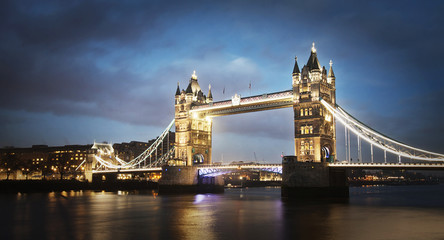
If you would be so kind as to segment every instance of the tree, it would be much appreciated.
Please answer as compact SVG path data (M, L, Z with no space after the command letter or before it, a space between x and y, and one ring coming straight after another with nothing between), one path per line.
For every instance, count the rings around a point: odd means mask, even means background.
M70 164L71 154L70 154L66 152L64 153L57 154L51 153L48 157L50 161L51 168L55 173L59 173L60 175L60 180L63 180L64 175L65 175L70 172Z
M6 154L2 156L1 160L1 164L2 168L6 171L7 176L6 180L10 180L9 179L10 174L17 170L19 167L19 159L15 153L13 152L7 152Z
M26 180L28 180L28 177L30 173L36 170L36 168L34 164L32 164L32 160L26 159L28 160L24 160L20 161L19 167L24 175L26 176Z
M57 162L57 167L59 171L60 175L60 180L62 180L64 175L69 173L70 171L70 161L71 155L67 153L63 153L65 154L60 155L60 157L58 161Z
M39 164L38 168L41 172L43 180L45 180L47 175L51 173L52 173L51 164L50 155L46 156L45 157L41 163Z

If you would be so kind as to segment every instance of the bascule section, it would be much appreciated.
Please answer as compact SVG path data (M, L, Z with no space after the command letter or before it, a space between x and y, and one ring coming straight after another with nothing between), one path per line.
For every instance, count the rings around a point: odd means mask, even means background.
M294 112L295 140L295 154L299 162L331 162L335 160L336 156L336 132L334 119L321 103L321 99L333 105L336 105L335 86L335 76L332 67L332 61L330 61L330 67L328 73L325 67L321 67L317 55L316 49L313 42L310 56L306 65L304 65L300 71L296 57L292 75L293 96L294 100L293 108Z
M175 98L175 121L176 125L175 158L178 165L186 165L188 166L204 164L211 164L211 149L212 119L204 112L191 112L192 108L197 106L206 105L213 102L211 90L211 86L209 86L208 96L204 95L199 85L196 74L194 72L186 89L181 91L178 83Z

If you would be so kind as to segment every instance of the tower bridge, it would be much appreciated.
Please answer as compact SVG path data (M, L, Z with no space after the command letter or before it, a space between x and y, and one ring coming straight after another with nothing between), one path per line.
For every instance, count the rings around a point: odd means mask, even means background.
M367 126L336 104L336 79L331 60L328 70L319 63L316 49L313 42L308 62L300 69L296 57L292 73L292 88L288 90L245 97L235 94L231 99L220 101L213 101L210 85L206 96L200 87L195 71L192 75L186 89L181 90L178 82L174 100L175 117L155 142L139 156L127 162L115 157L109 157L112 153L112 149L94 144L98 150L96 168L93 173L151 171L162 171L162 181L167 185L195 185L198 177L214 177L224 172L239 168L239 166L212 166L212 119L215 117L282 108L293 108L294 116L294 157L285 157L282 165L270 165L240 166L240 168L267 169L283 173L283 190L289 188L314 188L324 189L344 188L347 186L344 170L349 168L443 169L444 155L409 146L386 136ZM337 163L336 123L344 124L346 153L345 162ZM152 159L153 154L159 145L166 140L172 126L175 126L175 144L162 156ZM358 163L352 163L350 155L350 134L355 134L358 144ZM369 144L371 148L371 162L362 163L362 142ZM384 152L384 163L375 163L373 155L376 149ZM397 157L396 164L390 163L386 154ZM402 159L424 162L422 164L412 163L402 163Z

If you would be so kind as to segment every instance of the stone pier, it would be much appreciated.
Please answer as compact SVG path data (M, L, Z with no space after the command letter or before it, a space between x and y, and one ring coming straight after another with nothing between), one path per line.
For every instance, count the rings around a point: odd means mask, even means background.
M193 193L215 193L224 191L224 181L222 176L208 177L200 176L198 168L195 166L163 166L162 169L162 176L159 182L159 194L170 194Z
M281 193L282 197L295 199L308 198L348 198L349 192L346 170L342 169L333 169L328 167L328 163L316 162L298 162L295 156L284 156L282 164L282 169L283 173L282 178L282 188Z

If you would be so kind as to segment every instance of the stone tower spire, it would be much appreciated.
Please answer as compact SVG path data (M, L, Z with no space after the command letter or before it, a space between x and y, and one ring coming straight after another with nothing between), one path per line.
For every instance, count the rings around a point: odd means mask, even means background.
M302 68L301 73L293 73L294 118L295 134L295 153L298 161L305 162L328 162L336 159L336 140L334 119L329 114L320 101L321 98L334 106L335 100L335 88L334 84L329 82L328 77L334 79L334 75L331 66L328 75L326 68L321 66L317 57L317 51L313 43L308 63Z
M332 66L333 64L332 60L330 60L329 64L330 66L328 74L328 78L334 81L335 79L335 77ZM331 83L331 81L328 82Z
M177 87L175 96L179 96L180 95L180 91L179 82L177 83Z
M300 78L300 74L301 76L299 68L297 61L297 55L295 58L295 62L292 75L293 85L294 88L298 83L299 85Z
M212 102L213 100L213 98L211 90L211 84L209 84L209 90L207 100L207 102Z
M306 65L307 65L310 71L313 70L321 70L321 66L318 60L317 56L317 52L315 47L315 43L313 42L311 50L311 54L309 59Z

